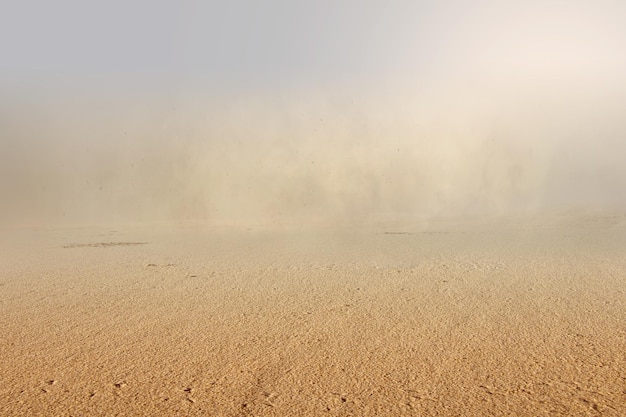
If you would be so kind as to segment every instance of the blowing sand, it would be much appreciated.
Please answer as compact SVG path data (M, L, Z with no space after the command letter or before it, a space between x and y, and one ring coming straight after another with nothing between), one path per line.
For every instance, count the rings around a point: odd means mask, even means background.
M214 416L341 416L626 415L626 217L620 216L585 216L483 223L434 222L359 228L245 228L186 225L174 227L117 227L22 229L6 234L0 271L0 414L4 416L109 416L113 415Z

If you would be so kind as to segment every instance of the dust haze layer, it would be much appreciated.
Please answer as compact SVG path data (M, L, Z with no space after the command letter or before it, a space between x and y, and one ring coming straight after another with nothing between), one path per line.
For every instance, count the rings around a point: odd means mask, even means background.
M81 223L185 220L272 222L282 219L366 222L376 216L497 215L577 208L624 208L626 171L620 157L624 154L626 127L622 115L626 102L626 32L620 19L625 7L617 2L527 2L515 5L492 1L393 4L386 8L347 2L341 5L274 2L265 8L243 0L225 5L182 2L178 5L112 2L92 9L69 2L51 6L14 5L0 22L3 56L0 72L0 219L6 223ZM55 18L42 20L33 10Z
M501 215L574 208L621 208L626 200L626 169L620 158L626 150L626 127L618 110L624 106L622 94L587 94L562 90L538 95L511 92L498 96L485 90L458 86L449 92L423 95L389 88L373 95L354 92L318 93L267 93L223 98L122 96L69 98L49 97L6 103L2 127L2 219L11 221L71 223L188 220L273 222L278 219L364 221L380 215Z

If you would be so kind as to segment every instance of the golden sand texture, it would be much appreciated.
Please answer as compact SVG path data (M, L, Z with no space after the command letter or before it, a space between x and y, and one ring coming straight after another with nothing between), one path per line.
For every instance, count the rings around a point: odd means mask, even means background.
M580 218L556 221L463 226L444 224L340 230L272 229L189 226L161 227L24 229L6 234L0 274L0 416L451 416L554 415L625 416L626 408L626 224L623 216L604 218Z

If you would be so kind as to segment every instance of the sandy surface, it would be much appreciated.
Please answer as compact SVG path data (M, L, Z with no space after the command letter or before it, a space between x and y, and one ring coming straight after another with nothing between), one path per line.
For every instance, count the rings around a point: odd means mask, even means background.
M115 227L22 229L4 233L0 270L0 414L4 416L110 416L114 415L213 416L384 416L580 415L625 416L626 404L626 217L619 215L480 224L429 223L355 229L234 228L191 225L172 227Z

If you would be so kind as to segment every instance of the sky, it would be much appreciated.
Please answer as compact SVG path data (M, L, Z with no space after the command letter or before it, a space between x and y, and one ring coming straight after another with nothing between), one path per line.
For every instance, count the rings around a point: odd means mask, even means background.
M302 85L319 87L358 80L365 82L385 81L394 77L406 78L416 84L440 77L491 77L617 76L624 68L626 60L622 52L626 44L626 5L619 1L539 1L517 2L483 1L393 1L383 3L370 1L164 1L67 1L51 2L26 0L6 3L1 19L2 81L19 85L60 83L92 88L112 83L125 86L152 82L165 88L277 88Z
M156 219L243 217L277 218L282 216L356 218L381 213L463 214L529 211L568 206L621 206L625 201L626 172L618 155L626 154L626 127L621 119L626 97L626 3L618 1L262 1L24 1L4 2L0 16L0 136L4 217L88 222Z

